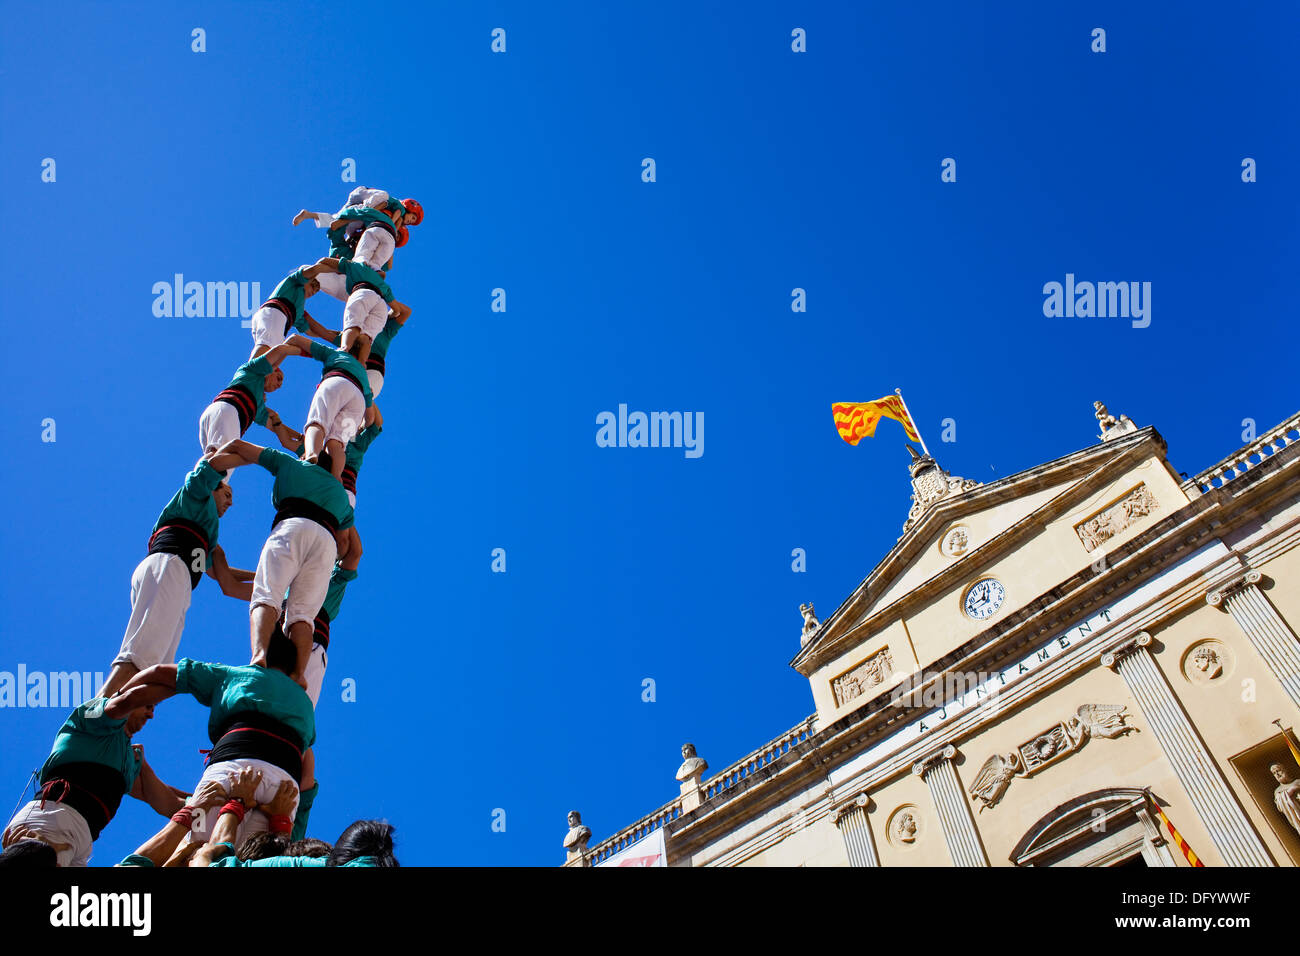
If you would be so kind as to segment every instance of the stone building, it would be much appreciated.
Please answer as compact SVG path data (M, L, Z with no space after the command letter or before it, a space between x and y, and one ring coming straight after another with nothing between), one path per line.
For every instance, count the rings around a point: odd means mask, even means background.
M898 543L824 622L806 604L802 645L790 664L810 681L816 712L748 756L713 775L691 747L679 772L676 799L599 843L567 840L568 865L777 866L1188 866L1190 859L1166 827L1171 823L1205 866L1293 865L1300 861L1300 771L1283 735L1300 722L1300 413L1188 481L1171 468L1158 431L1109 414L1098 402L1099 441L1091 447L985 485L951 476L930 456L912 453L913 502Z

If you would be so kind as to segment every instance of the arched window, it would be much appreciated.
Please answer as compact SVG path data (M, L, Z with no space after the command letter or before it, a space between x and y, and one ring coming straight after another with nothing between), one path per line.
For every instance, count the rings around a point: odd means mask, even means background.
M1117 788L1096 791L1076 797L1058 806L1032 826L1015 847L1010 858L1016 866L1135 866L1171 867L1176 865L1166 841L1148 811L1144 790L1132 788Z

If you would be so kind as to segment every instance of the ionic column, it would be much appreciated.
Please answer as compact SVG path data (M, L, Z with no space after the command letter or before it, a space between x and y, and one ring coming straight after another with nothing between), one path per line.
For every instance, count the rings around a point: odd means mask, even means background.
M870 799L866 793L860 793L847 808L842 809L835 819L835 823L843 838L847 853L850 867L879 867L880 863L873 836L867 820L866 809Z
M1230 866L1269 866L1273 864L1260 840L1232 794L1230 788L1200 740L1149 650L1153 638L1143 631L1133 639L1102 656L1101 664L1118 672L1137 701L1153 734L1226 864Z
M913 773L921 777L928 786L954 866L967 867L990 865L978 836L974 820L953 763L958 751L955 746L950 745L915 763L912 768Z
M1300 708L1300 641L1259 587L1262 575L1258 570L1249 570L1237 581L1207 594L1206 599L1210 605L1227 611L1241 628L1293 702Z

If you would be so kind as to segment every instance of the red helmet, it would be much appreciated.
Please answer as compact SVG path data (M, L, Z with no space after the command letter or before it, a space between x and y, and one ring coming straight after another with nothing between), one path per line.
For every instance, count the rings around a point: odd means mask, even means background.
M405 211L404 219L407 225L415 226L421 224L423 217L423 212L422 205L415 199L408 198L401 201Z
M409 233L407 226L403 225L398 228L395 243L395 247L402 247L409 241Z

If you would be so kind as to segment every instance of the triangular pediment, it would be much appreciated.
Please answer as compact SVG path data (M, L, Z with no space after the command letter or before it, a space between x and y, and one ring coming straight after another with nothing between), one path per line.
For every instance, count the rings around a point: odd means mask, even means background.
M1125 479L1139 469L1162 471L1156 483L1165 497L1181 493L1164 463L1165 444L1154 428L1147 427L1113 441L1096 444L1053 461L964 491L944 472L941 477L955 493L949 493L918 510L915 501L902 536L888 554L832 615L825 619L790 664L806 675L841 657L905 613L905 605L918 606L960 589L998 556L1017 552L1033 563L1035 547L1062 551L1058 543L1036 541L1050 522L1082 520L1093 509L1103 510L1110 502L1103 500L1115 488L1142 484L1141 477ZM1065 557L1085 567L1089 562L1087 544L1075 540L1074 553Z

